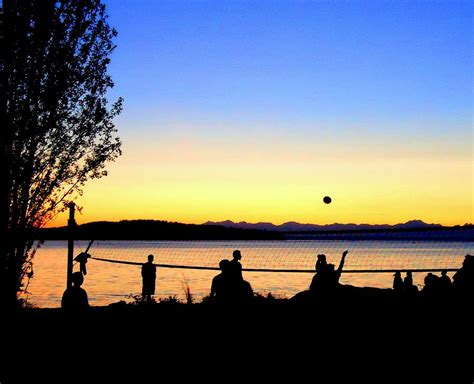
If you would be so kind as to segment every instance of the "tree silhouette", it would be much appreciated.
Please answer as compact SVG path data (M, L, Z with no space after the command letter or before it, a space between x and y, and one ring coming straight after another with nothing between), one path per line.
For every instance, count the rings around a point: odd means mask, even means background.
M120 142L112 120L122 109L122 98L109 105L106 96L108 90L114 86L107 69L114 46L113 42L116 32L108 23L104 5L98 0L4 0L0 37L0 83L2 99L0 108L2 177L0 203L2 240L0 256L0 296L11 303L15 301L25 274L31 273L32 243L25 235L30 228L41 227L66 207L64 203L80 194L85 181L107 175L104 165L120 156Z

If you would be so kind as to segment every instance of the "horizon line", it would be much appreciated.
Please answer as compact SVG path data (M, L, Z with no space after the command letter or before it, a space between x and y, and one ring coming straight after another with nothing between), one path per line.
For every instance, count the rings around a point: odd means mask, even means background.
M117 223L125 221L151 221L172 223L190 225L216 225L225 226L221 223L229 222L233 224L246 224L251 225L266 224L278 227L287 224L309 225L318 226L347 225L355 225L360 226L364 225L371 226L394 226L406 224L414 222L422 223L428 226L438 226L447 228L461 226L467 226L474 225L473 223L466 222L462 224L446 225L438 223L429 223L419 219L413 219L393 224L383 223L375 223L373 224L364 222L360 223L350 222L347 223L337 222L322 224L292 221L287 221L277 224L269 221L249 222L244 220L238 221L234 221L229 219L218 221L209 220L205 222L185 222L161 219L145 219L130 219L108 220L98 220L85 222L77 225L84 225L94 223ZM46 226L41 228L60 228L68 225L64 225L62 226L52 226L50 227Z

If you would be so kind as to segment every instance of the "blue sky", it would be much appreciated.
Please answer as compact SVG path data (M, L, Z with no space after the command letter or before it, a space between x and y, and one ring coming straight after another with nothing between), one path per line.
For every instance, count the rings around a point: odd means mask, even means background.
M119 31L118 44L111 70L118 87L117 93L125 97L127 110L144 114L143 118L204 120L254 122L269 121L312 123L368 121L387 122L391 127L394 121L400 121L399 129L422 119L446 122L455 130L465 130L472 113L472 6L467 2L385 2L375 1L365 2L241 1L237 2L175 1L109 1L107 5L111 23Z
M109 21L118 31L110 72L116 85L110 97L124 96L124 110L117 122L125 153L110 169L110 177L87 185L85 201L98 219L108 219L106 212L114 212L114 218L130 218L138 197L142 208L136 207L136 216L191 222L226 219L282 222L296 220L318 223L329 222L398 222L417 218L449 224L473 221L472 122L473 6L471 2L448 1L136 1L106 0ZM334 196L333 211L305 210L319 194Z

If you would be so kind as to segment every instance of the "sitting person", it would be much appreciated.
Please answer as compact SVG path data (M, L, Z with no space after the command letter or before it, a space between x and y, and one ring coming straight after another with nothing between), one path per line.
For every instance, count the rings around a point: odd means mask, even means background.
M312 281L310 285L310 290L312 291L317 290L320 285L321 287L325 274L325 273L328 269L328 265L325 254L318 254L317 256L317 260L315 266L316 273L313 277Z
M238 299L238 303L243 304L247 304L252 302L254 297L253 289L248 281L243 280L240 285Z
M327 267L327 263L326 256L325 254L318 254L317 257L317 259L315 267L316 273L321 272Z
M407 271L405 277L403 281L403 289L405 294L410 295L416 295L418 291L418 287L414 284L413 280L412 271Z
M466 255L461 268L454 274L453 278L452 287L456 293L468 296L474 295L474 255Z
M393 276L394 276L393 285L393 290L397 292L399 292L403 291L403 281L401 275L401 271L397 271Z
M224 259L219 262L219 266L221 273L215 276L212 280L211 286L210 299L218 304L225 303L227 299L229 289L228 284L228 280L229 266L230 260Z
M440 282L440 289L443 293L449 291L451 287L451 280L449 276L447 274L447 270L442 270L441 273Z
M239 251L234 251L233 255L234 257L232 261L226 259L219 261L219 266L221 273L215 276L212 281L210 296L211 300L220 304L243 304L251 302L253 299L253 290L250 284L242 278L242 268L239 261L241 256Z
M83 312L89 308L88 297L86 292L81 286L84 280L82 272L74 272L72 275L72 287L67 288L64 293L62 299L61 303L61 307L67 312Z
M425 276L424 281L424 286L422 290L423 295L426 297L435 297L439 295L440 291L440 277L433 274L433 273L429 273Z
M242 268L240 261L242 257L240 250L234 250L233 253L233 258L229 263L229 269L228 273L230 278L234 279L237 281L243 281Z

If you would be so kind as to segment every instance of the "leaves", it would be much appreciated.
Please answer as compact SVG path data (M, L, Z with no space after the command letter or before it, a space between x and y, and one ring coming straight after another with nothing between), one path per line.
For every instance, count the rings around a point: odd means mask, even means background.
M0 92L2 96L0 112L3 127L0 131L2 166L2 178L0 206L4 225L2 230L16 239L0 250L0 279L7 280L1 276L14 273L18 291L23 277L33 277L31 243L18 241L18 234L30 228L43 226L65 208L64 202L69 201L82 194L82 188L89 179L107 176L105 166L121 154L121 144L113 120L122 110L122 98L110 104L107 98L107 91L113 87L113 81L107 72L111 54L115 48L113 40L117 33L108 23L104 5L98 0L32 0L3 2L3 11L0 36Z
M14 19L10 25L14 43L10 54L11 60L5 67L7 81L1 85L7 97L6 115L8 131L7 161L10 181L10 229L43 225L62 209L60 202L72 195L80 195L87 179L106 177L105 164L116 159L121 153L120 149L121 143L112 120L122 111L122 98L109 106L105 93L114 85L107 71L111 54L115 47L113 40L117 33L108 24L104 6L97 0L67 0L56 2L37 0L15 6Z

